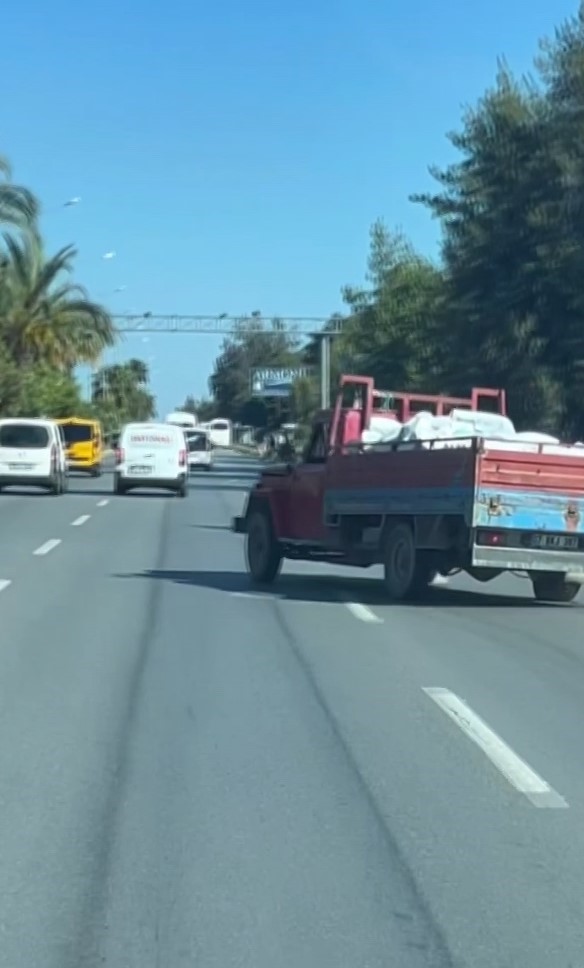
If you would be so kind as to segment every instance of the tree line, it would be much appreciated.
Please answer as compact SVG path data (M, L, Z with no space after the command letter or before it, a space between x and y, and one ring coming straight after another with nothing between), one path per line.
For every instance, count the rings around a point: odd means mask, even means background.
M333 380L340 371L371 374L383 389L442 392L465 396L472 386L506 387L511 415L519 427L551 431L567 438L584 437L584 11L583 7L540 45L531 76L517 78L505 62L499 62L495 82L477 104L464 110L460 129L448 136L458 156L446 169L430 168L436 190L412 197L412 204L422 204L441 227L440 257L436 262L417 252L404 235L376 222L371 229L367 276L364 285L344 287L342 333L333 340L332 366ZM252 367L317 362L316 340L307 345L278 329L278 323L262 324L252 319L224 342L209 384L217 412L245 423L268 423L273 415L250 393L249 372ZM299 381L291 405L298 418L307 420L318 401L317 378Z
M0 225L4 230L0 237L0 415L61 417L73 415L101 418L111 430L126 419L146 419L155 413L155 402L148 389L148 372L145 364L138 360L97 370L91 400L85 399L75 373L78 365L87 364L97 367L104 351L116 343L116 331L111 316L105 307L92 300L86 290L71 279L78 250L71 244L52 254L47 253L40 228L41 207L37 197L29 189L14 182L8 161L0 156Z

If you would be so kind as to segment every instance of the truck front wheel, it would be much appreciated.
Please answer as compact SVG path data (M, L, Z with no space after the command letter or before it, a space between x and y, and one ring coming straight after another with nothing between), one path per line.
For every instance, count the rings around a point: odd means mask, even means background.
M384 577L384 586L391 601L400 601L415 593L419 583L414 536L411 527L405 523L397 523L390 526L385 535L383 553Z
M536 600L557 603L568 603L573 601L576 597L581 587L579 583L567 581L564 574L554 574L544 575L532 579L533 590Z
M280 570L282 562L282 555L278 543L275 538L270 514L267 509L259 508L251 512L247 524L246 549L246 557L247 569L254 583L262 585L272 584Z

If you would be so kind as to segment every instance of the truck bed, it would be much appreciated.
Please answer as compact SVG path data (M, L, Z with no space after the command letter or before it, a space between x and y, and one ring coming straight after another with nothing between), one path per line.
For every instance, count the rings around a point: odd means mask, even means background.
M532 531L546 531L584 534L584 448L546 448L546 444L537 448L530 452L491 447L478 454L477 459L473 522L474 526L483 526Z
M324 504L326 520L338 515L461 515L469 527L493 527L506 529L584 534L584 448L476 439L464 442L466 446L447 447L445 441L419 442L391 449L374 447L367 451L332 455L327 464L324 486Z

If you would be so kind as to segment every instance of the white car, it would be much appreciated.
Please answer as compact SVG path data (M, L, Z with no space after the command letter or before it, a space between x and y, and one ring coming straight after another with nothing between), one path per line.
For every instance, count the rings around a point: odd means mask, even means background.
M213 446L208 431L202 430L195 431L187 431L185 435L187 440L189 473L192 473L200 469L207 471L211 470L213 466Z
M184 431L180 427L162 423L132 423L125 426L121 431L116 451L114 475L114 493L123 495L132 489L141 488L167 489L175 492L182 497L186 497L188 492L188 474L187 449Z
M63 494L68 488L67 465L66 452L58 425L53 420L30 418L0 418L0 489L9 486L31 486L45 488L55 495Z

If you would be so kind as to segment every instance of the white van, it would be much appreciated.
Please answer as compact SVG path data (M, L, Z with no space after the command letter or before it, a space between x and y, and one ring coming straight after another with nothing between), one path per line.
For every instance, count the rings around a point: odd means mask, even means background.
M0 489L9 486L31 486L45 488L55 495L63 494L68 488L67 465L66 453L61 433L56 422L47 419L27 418L5 418L0 420Z
M192 431L185 431L187 442L189 471L192 473L200 469L210 471L213 466L213 446L208 431L199 429Z
M162 423L134 423L125 425L120 434L115 459L114 482L114 493L123 494L134 488L158 488L172 490L182 497L186 497L188 492L188 469L185 433L180 427Z

